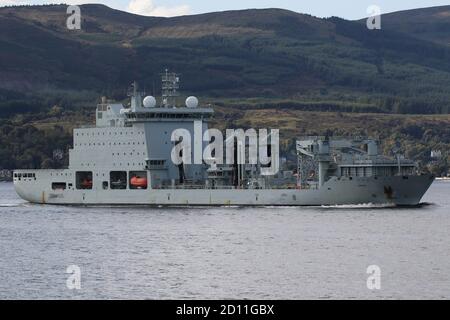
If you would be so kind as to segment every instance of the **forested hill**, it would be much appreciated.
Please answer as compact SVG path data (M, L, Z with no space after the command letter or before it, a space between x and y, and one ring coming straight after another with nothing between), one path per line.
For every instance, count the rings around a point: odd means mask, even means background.
M383 27L389 30L396 30L424 40L431 41L448 46L450 46L450 5L448 6L443 6L418 9L396 12L387 14L382 17L383 21Z
M450 85L449 7L416 10L387 15L382 20L382 30L368 30L361 21L349 21L338 18L323 19L279 9L229 11L171 18L143 17L112 9L102 5L81 5L82 29L76 32L66 29L66 5L0 7L0 116L5 117L24 112L47 110L54 105L71 109L93 104L100 94L122 100L125 96L125 91L131 81L138 80L150 93L159 94L159 73L167 67L182 74L184 92L197 95L221 106L283 107L293 109L326 111L330 110L397 113L449 113ZM417 27L414 32L408 27L412 22Z

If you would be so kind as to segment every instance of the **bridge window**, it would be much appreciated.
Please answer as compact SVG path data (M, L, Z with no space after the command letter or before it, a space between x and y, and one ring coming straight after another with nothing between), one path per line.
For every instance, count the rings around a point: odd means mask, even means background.
M161 169L165 167L166 160L146 160L146 165L147 169Z

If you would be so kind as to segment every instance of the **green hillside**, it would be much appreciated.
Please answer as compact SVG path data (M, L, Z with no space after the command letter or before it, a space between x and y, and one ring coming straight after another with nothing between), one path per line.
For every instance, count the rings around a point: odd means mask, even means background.
M387 14L382 17L382 22L383 28L399 31L421 39L445 45L450 46L450 6L442 6L440 7L435 7L411 10L404 11Z
M274 107L282 99L286 107L303 109L401 113L447 113L450 94L450 47L391 30L369 31L363 24L337 18L323 19L279 9L230 11L172 18L143 17L111 9L102 5L82 5L82 31L70 31L65 28L66 5L0 8L0 109L4 115L31 110L42 110L56 104L69 108L94 102L96 96L104 94L121 100L130 81L137 80L151 93L159 94L159 73L167 67L182 74L183 89L186 93L198 95L214 103L225 103L233 97L245 105L257 100L267 107Z

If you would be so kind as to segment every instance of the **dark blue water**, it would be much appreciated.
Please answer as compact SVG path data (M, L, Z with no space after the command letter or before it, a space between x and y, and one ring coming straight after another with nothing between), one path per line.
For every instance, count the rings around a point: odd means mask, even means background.
M30 205L17 198L11 183L0 183L0 299L85 299L133 298L142 299L232 299L333 299L340 298L387 299L450 298L450 182L435 182L423 200L431 204L419 208L405 209L385 209L364 207L318 208L216 208L206 209L96 208ZM367 277L366 270L369 265L378 265L381 270L381 290L368 290L366 283ZM66 268L70 265L78 265L81 271L81 290L68 290Z

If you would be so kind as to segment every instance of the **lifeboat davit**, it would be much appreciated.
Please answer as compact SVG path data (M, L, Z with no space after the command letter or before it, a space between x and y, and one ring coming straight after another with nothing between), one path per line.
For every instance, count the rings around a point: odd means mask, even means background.
M136 188L147 188L147 178L136 177L132 177L130 181L130 185Z

